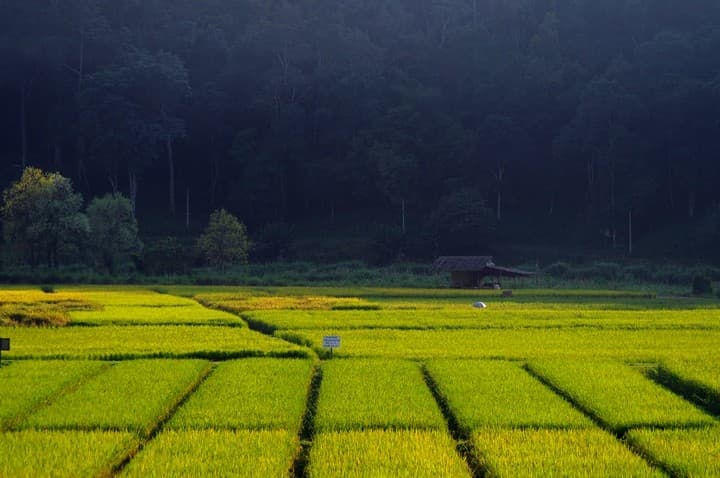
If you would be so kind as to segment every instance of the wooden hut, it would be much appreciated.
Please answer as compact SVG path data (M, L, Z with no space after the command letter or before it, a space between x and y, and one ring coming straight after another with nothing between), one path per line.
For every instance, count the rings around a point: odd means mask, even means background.
M511 268L501 267L494 264L492 256L441 256L436 259L433 265L435 270L449 272L451 273L451 279L452 287L459 288L479 288L484 286L484 282L486 278L494 278L494 283L499 284L500 277L529 277L534 275L534 273Z

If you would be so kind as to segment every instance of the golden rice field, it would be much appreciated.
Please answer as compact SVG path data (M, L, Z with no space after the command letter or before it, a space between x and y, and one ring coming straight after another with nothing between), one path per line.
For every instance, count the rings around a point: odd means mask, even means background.
M712 299L662 298L647 293L579 290L518 290L509 298L496 291L360 288L76 286L46 291L31 287L0 290L0 337L11 339L11 350L2 352L0 371L0 477L219 477L226 476L273 477L720 477L720 302ZM323 336L340 335L340 348L330 351L323 348ZM472 306L480 299L489 306L483 310Z

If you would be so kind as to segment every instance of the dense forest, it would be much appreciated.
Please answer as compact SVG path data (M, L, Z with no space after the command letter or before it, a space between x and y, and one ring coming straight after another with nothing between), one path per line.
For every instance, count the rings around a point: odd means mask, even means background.
M109 193L123 193L137 212L141 234L183 235L190 213L190 231L199 231L213 210L224 208L243 220L251 233L289 234L293 226L344 216L366 226L352 229L372 233L390 249L407 247L409 256L426 257L438 252L482 253L494 243L612 248L628 253L634 237L636 253L719 254L720 214L720 3L711 0L0 0L0 190L17 180L27 165L61 173L88 200Z

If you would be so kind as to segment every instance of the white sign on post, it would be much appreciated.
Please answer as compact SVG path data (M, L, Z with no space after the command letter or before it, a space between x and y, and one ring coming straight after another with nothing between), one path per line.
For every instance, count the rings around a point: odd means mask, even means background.
M324 336L323 339L323 348L329 348L331 349L340 347L341 340L340 336Z

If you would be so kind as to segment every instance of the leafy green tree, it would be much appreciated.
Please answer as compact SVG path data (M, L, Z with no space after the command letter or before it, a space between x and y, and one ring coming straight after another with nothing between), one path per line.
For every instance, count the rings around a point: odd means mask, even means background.
M248 251L250 246L246 226L230 213L222 209L216 211L211 214L208 226L198 240L198 248L208 264L218 267L223 273L227 266L235 264L246 264L248 259Z
M33 167L27 167L20 180L13 183L4 191L2 212L5 240L17 259L30 263L33 267L45 260L49 267L58 267L60 252L79 243L88 230L87 218L81 212L83 200L80 194L74 192L71 181L58 173L48 173Z
M479 193L475 189L465 188L449 194L441 198L437 207L430 217L429 224L436 243L436 253L441 254L464 255L481 255L487 253L492 244L496 225L493 212Z
M86 211L90 228L90 245L95 256L111 274L115 272L119 264L135 255L140 253L142 249L142 244L138 237L138 224L133 214L131 201L120 194L109 194L99 198L94 198L88 206Z

